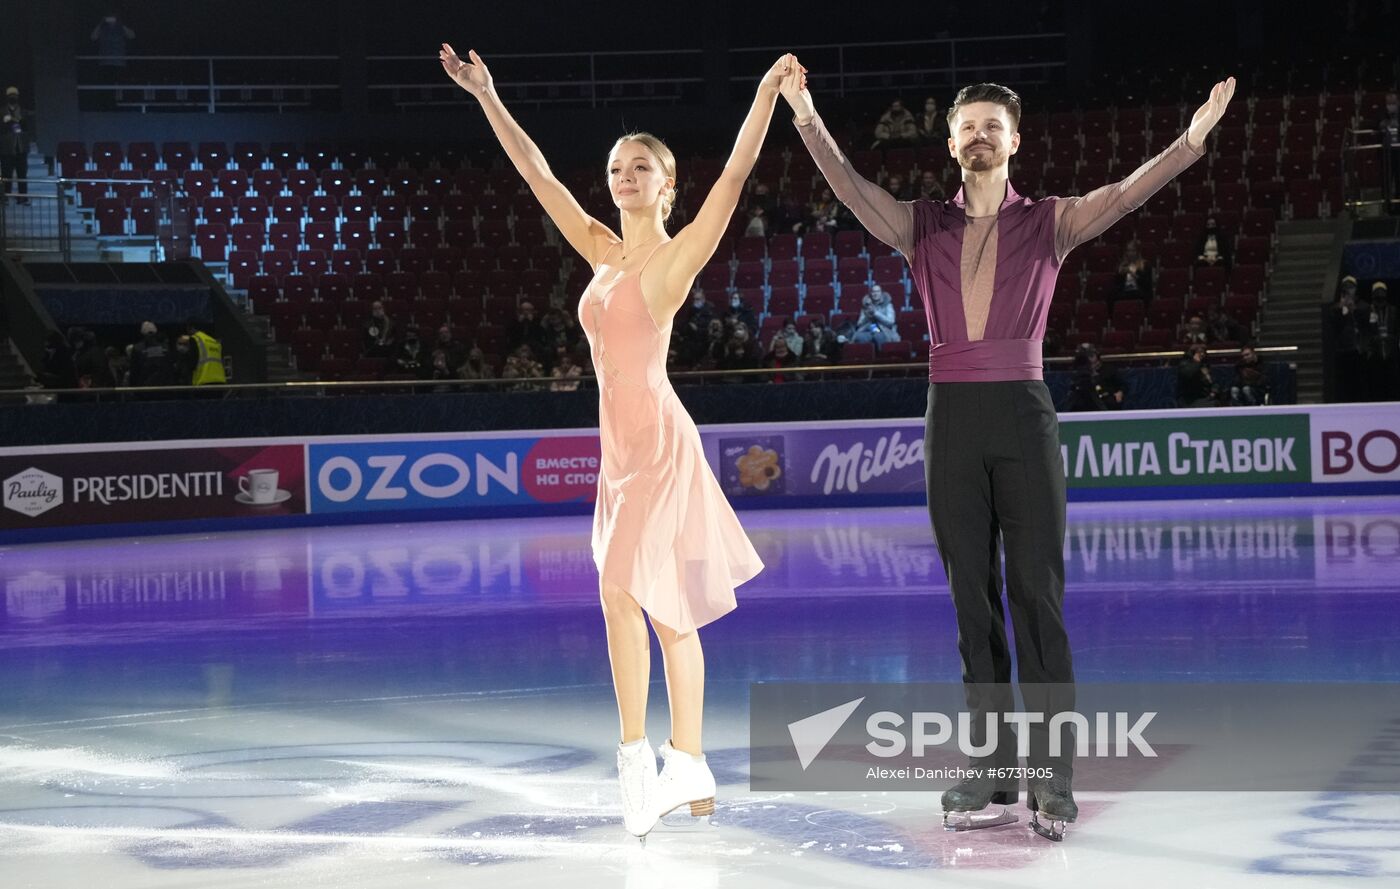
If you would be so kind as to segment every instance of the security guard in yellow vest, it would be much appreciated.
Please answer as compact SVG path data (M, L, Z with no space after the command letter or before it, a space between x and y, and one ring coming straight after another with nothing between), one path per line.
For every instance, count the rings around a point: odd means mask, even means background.
M190 341L196 352L192 378L192 382L195 386L228 382L226 376L222 360L222 347L220 341L191 324L187 328Z

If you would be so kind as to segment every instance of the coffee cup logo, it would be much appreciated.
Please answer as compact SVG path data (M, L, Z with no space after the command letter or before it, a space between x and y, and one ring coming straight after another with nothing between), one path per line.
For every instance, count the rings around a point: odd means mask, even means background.
M240 502L260 505L278 502L283 492L278 489L279 471L274 469L254 469L238 479L239 494L236 499Z

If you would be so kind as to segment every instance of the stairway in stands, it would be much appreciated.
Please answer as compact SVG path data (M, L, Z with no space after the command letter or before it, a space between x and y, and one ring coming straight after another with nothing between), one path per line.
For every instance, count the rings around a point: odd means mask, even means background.
M1331 299L1343 246L1350 237L1351 219L1345 216L1332 219L1281 222L1277 229L1277 247L1260 334L1260 346L1297 346L1297 399L1299 404L1317 404L1323 402L1323 377L1321 305Z

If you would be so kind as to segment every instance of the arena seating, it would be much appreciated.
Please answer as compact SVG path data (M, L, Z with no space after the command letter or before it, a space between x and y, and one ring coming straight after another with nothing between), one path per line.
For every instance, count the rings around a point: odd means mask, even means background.
M394 152L355 146L277 144L64 142L57 158L64 175L175 180L195 222L195 252L236 290L247 292L254 312L270 316L277 340L291 344L300 367L328 378L373 375L380 370L359 358L359 329L371 300L384 299L391 317L426 329L446 322L494 350L522 297L544 305L559 296L570 310L591 273L551 238L538 206L511 169L480 169L460 150ZM1049 341L1064 350L1092 341L1108 352L1175 349L1184 317L1216 305L1253 333L1261 312L1277 220L1325 217L1342 212L1342 132L1378 115L1385 93L1355 88L1340 91L1239 95L1211 139L1206 156L1129 218L1071 254L1061 272L1048 323ZM861 231L741 238L743 212L697 282L721 311L736 290L758 314L765 339L789 316L804 330L815 315L837 324L859 312L861 298L875 282L894 295L903 341L877 350L848 349L845 359L920 360L928 353L921 309L902 259ZM1023 143L1012 163L1012 181L1022 194L1080 194L1124 176L1183 132L1194 104L1181 103L1029 114L1022 122ZM958 170L943 145L858 151L868 139L868 120L835 127L856 168L882 182L895 174L912 183L930 169L950 195L958 188ZM80 190L100 234L152 231L156 212L142 188L117 185ZM823 185L812 160L799 147L765 154L754 174L784 200L805 207ZM1145 302L1114 301L1118 257L1134 238L1154 266L1153 298ZM1218 221L1234 248L1231 267L1196 267L1194 250L1209 215ZM564 177L587 210L606 220L616 216L599 176L591 168ZM723 163L716 159L682 158L683 202L698 204ZM1356 172L1363 185L1380 181L1374 151Z

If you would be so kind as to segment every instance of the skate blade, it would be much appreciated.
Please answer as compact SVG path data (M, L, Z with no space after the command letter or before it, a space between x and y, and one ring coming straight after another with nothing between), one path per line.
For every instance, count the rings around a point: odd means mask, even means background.
M1041 822L1036 813L1032 813L1030 828L1038 835L1053 842L1063 842L1067 821L1051 819L1046 822Z
M1019 818L1007 808L1003 807L999 813L986 813L982 810L971 812L944 812L944 830L959 832L999 827L1017 823Z

